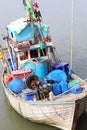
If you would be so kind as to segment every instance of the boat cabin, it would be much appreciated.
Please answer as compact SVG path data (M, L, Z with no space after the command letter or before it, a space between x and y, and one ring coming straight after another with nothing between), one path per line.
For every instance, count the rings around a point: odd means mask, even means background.
M8 40L8 42L15 44L23 42L25 42L25 41L31 44L34 44L37 40L38 42L38 38L42 39L41 38L41 37L46 38L47 38L49 30L49 26L46 25L42 23L40 25L37 23L27 22L27 19L25 18L20 18L14 21L8 25L7 26Z
M7 40L9 48L9 54L8 63L10 67L11 70L13 71L21 69L26 70L26 69L30 70L29 69L37 75L38 75L39 78L43 78L44 76L48 74L49 71L56 68L55 65L56 63L57 68L59 67L60 60L58 56L54 47L53 48L53 44L51 41L49 34L49 26L48 26L41 22L35 22L27 21L27 19L25 18L21 18L15 21L14 21L8 25L7 26L7 30L8 36ZM38 69L37 67L37 70L36 72L35 69L35 66L39 66L42 68ZM39 70L39 74L37 74L38 72ZM42 72L42 76L40 76L41 74ZM62 65L60 65L60 66L64 66ZM44 70L44 72L41 71ZM32 60L32 64L31 62ZM37 65L38 64L40 65Z
M23 47L23 46L19 48L17 47L13 47L10 43L10 51L11 59L9 59L9 63L11 63L12 61L13 65L12 69L18 69L25 63L30 60L35 59L42 58L46 59L50 58L50 51L49 51L52 47L52 42L48 42L50 43L47 43L45 47L42 49L40 49L40 45L39 44L33 45L29 47L27 45Z

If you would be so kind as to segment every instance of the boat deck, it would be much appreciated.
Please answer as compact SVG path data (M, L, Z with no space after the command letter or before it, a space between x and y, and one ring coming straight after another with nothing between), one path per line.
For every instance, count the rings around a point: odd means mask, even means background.
M86 85L84 82L82 83L81 84L82 89L83 87L83 91L80 93L75 94L70 92L69 89L67 93L63 93L57 96L55 96L51 95L53 96L51 101L65 102L75 102L77 100L82 99L87 96L87 92ZM24 92L23 92L19 94L18 93L18 97L19 97L24 100ZM49 99L43 99L43 101L48 101L51 99L47 100Z
M70 101L68 102L73 101L74 101L84 98L87 94L87 90L86 92L83 90L84 91L78 94L70 93L70 92L66 94L62 94L56 97L55 98L56 101Z
M77 93L77 94L72 93L68 90L66 94L63 93L55 97L55 100L60 101L74 101L84 98L86 95L87 97L87 82L84 80L83 80L75 75L73 73L73 77L72 75L73 79L77 79L81 81L82 82L78 85L81 86L83 89L81 93ZM75 87L77 87L76 85Z

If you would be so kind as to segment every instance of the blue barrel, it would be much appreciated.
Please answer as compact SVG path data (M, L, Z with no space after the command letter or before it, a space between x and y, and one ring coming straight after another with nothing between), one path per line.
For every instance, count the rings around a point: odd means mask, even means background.
M24 96L25 100L34 100L34 96L36 96L37 99L37 94L34 92L30 92L28 93L24 93Z
M45 75L46 76L48 73L48 65L47 60L43 58L39 58L38 61L39 62L34 62L35 68L36 66L35 73L40 79L43 79Z
M28 62L21 68L26 69L31 69L35 75L36 74L40 79L43 79L45 75L46 76L48 73L48 64L47 59L43 58L36 58L38 59L33 59L33 61L29 62Z

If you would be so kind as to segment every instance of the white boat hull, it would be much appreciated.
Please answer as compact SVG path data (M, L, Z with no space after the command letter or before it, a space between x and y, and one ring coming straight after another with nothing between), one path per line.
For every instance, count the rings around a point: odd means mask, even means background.
M75 130L76 124L77 121L80 116L87 108L87 95L85 92L85 96L84 94L83 98L71 101L62 101L61 99L59 100L60 99L53 101L26 101L18 96L11 92L5 87L4 87L6 95L12 107L20 114L25 118L38 123L41 123L53 126L66 130Z

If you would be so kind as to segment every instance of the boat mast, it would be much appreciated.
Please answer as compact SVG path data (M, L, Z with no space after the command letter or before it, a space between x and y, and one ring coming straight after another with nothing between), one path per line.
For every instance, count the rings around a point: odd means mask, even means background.
M73 57L73 49L74 37L74 0L72 0L72 5L71 18L71 48L70 61L70 70L72 70L73 66L72 67Z

